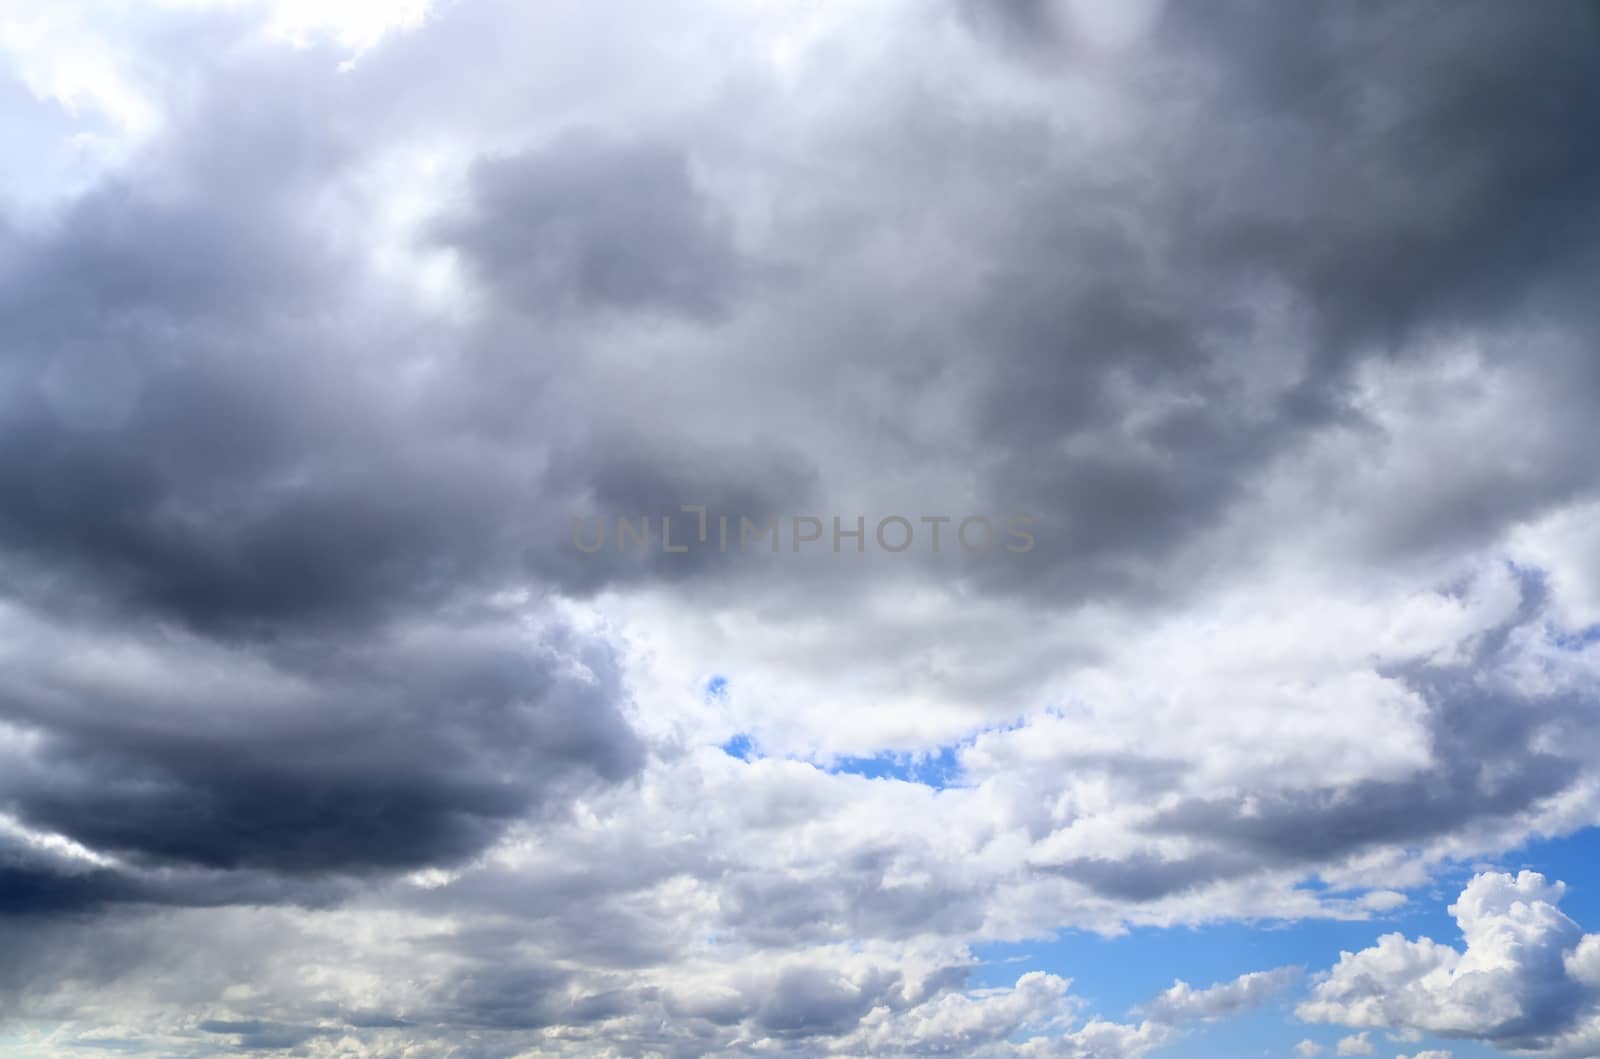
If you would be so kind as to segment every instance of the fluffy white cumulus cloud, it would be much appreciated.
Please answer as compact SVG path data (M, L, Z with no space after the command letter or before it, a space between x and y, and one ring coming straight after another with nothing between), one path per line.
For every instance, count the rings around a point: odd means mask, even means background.
M1342 1056L1355 1056L1375 1054L1376 1047L1370 1039L1370 1031L1364 1031L1360 1033L1342 1038L1337 1044L1336 1053Z
M1443 1036L1484 1040L1513 1050L1577 1056L1592 1050L1600 1020L1600 997L1589 966L1597 936L1587 935L1557 907L1565 887L1529 870L1518 874L1488 873L1476 875L1450 908L1462 931L1464 947L1460 949L1425 938L1409 940L1398 934L1385 935L1375 947L1342 955L1340 961L1317 981L1310 996L1296 1011L1303 1020L1428 1032Z

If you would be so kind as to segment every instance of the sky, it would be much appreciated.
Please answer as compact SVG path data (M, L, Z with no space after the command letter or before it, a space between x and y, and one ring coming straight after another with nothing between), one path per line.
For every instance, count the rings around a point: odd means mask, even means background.
M1588 1L660 0L0 0L0 1054L9 1059L249 1056L418 1059L792 1057L1031 1059L1600 1056L1600 312L1600 8Z

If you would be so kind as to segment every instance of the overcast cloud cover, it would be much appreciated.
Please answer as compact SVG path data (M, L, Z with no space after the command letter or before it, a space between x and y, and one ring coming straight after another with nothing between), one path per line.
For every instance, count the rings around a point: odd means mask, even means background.
M1555 874L1503 870L1529 842L1580 841L1600 819L1600 8L1586 0L1303 3L1133 0L413 0L0 1L0 1053L9 1056L971 1056L980 1059L1173 1055L1266 1011L1282 1026L1268 1055L1600 1056L1600 920L1579 923ZM1098 983L985 956L994 945L1244 924L1263 930L1352 922L1362 943L1162 987L1112 1010L1088 1002ZM688 552L580 550L572 524L667 514ZM717 549L716 518L780 519L782 548ZM872 533L890 515L914 523L916 546L892 553ZM980 554L954 540L964 517L992 519L996 544ZM1394 930L1396 916L1450 906L1433 936ZM1005 548L1012 515L1032 515L1030 550ZM793 517L817 517L823 540L792 549ZM833 550L833 517L867 535Z

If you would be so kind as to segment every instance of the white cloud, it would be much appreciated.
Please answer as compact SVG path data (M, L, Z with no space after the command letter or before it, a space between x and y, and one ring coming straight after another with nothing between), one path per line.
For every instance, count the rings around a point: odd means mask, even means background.
M1408 940L1398 934L1385 935L1373 948L1342 955L1338 964L1319 978L1309 999L1299 1005L1296 1013L1304 1020L1481 1039L1505 1048L1574 1056L1590 1037L1600 994L1587 979L1593 946L1574 922L1557 908L1565 885L1548 883L1539 873L1524 871L1519 874L1483 873L1473 877L1450 910L1461 927L1465 945L1461 951L1428 938Z
M1152 1018L1160 1022L1175 1023L1231 1017L1264 1005L1289 988L1302 974L1301 968L1285 967L1269 971L1247 973L1231 981L1199 990L1180 980L1150 1003L1148 1009Z
M1375 1053L1375 1046L1370 1040L1370 1031L1365 1031L1361 1033L1345 1037L1338 1042L1336 1051L1339 1056L1356 1056L1371 1055Z

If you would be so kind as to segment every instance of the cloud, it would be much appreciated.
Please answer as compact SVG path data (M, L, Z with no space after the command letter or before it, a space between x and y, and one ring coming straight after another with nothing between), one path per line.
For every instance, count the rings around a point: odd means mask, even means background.
M1338 1055L1373 1055L1376 1047L1369 1041L1370 1031L1364 1031L1360 1033L1342 1038L1338 1043L1336 1051Z
M177 635L137 636L101 628L24 621L8 619L14 672L30 692L12 697L5 724L26 738L0 745L0 798L23 825L113 857L117 866L77 878L84 897L159 899L188 870L274 872L294 876L400 870L459 862L485 849L511 821L556 804L592 783L623 781L640 767L643 749L619 712L622 697L614 657L559 625L533 636L497 625L420 626L329 648L314 643L282 644L277 651L252 651ZM92 668L75 661L92 652L102 660Z
M1318 980L1309 999L1296 1008L1304 1020L1429 1032L1443 1036L1487 1041L1501 1048L1557 1055L1579 1055L1592 1039L1600 997L1585 979L1583 958L1588 943L1579 926L1557 908L1565 885L1548 883L1539 873L1524 871L1519 874L1486 873L1475 876L1450 909L1461 928L1466 947L1462 951L1423 937L1412 942L1397 934L1385 935L1374 948L1342 955L1338 964Z
M1185 1026L1255 1010L1293 984L1286 967L1198 989L1180 981L1128 1021L1090 1009L1048 969L994 990L972 986L982 945L1084 930L1381 916L1448 866L1600 822L1591 521L1598 493L1591 291L1598 151L1578 130L1600 94L1592 14L1580 5L1406 2L1375 12L1328 7L894 0L852 13L810 3L464 0L393 18L336 2L289 48L281 6L164 4L139 12L90 1L0 19L4 158L40 164L0 206L0 949L0 1013L23 1055L293 1050L331 1054L1143 1056L1175 1042ZM1593 1055L1600 956L1539 877L1482 875L1456 905L1466 947L1391 936L1337 965L1298 1009L1312 1021L1428 1032L1559 1055ZM572 520L692 520L754 520L1036 516L1034 550L884 549L723 552L713 531L683 552L575 548ZM860 760L938 759L940 785L849 774Z
M591 137L573 134L537 151L514 157L478 160L472 169L473 217L444 226L440 236L467 255L486 282L500 289L508 304L533 314L571 306L578 309L663 310L702 315L715 312L731 295L740 265L727 233L718 230L704 196L695 188L684 152L667 145L598 143Z
M1248 973L1228 982L1197 990L1180 980L1148 1005L1150 1016L1157 1021L1170 1024L1231 1017L1264 1005L1289 988L1303 973L1300 968L1287 967L1269 971Z

